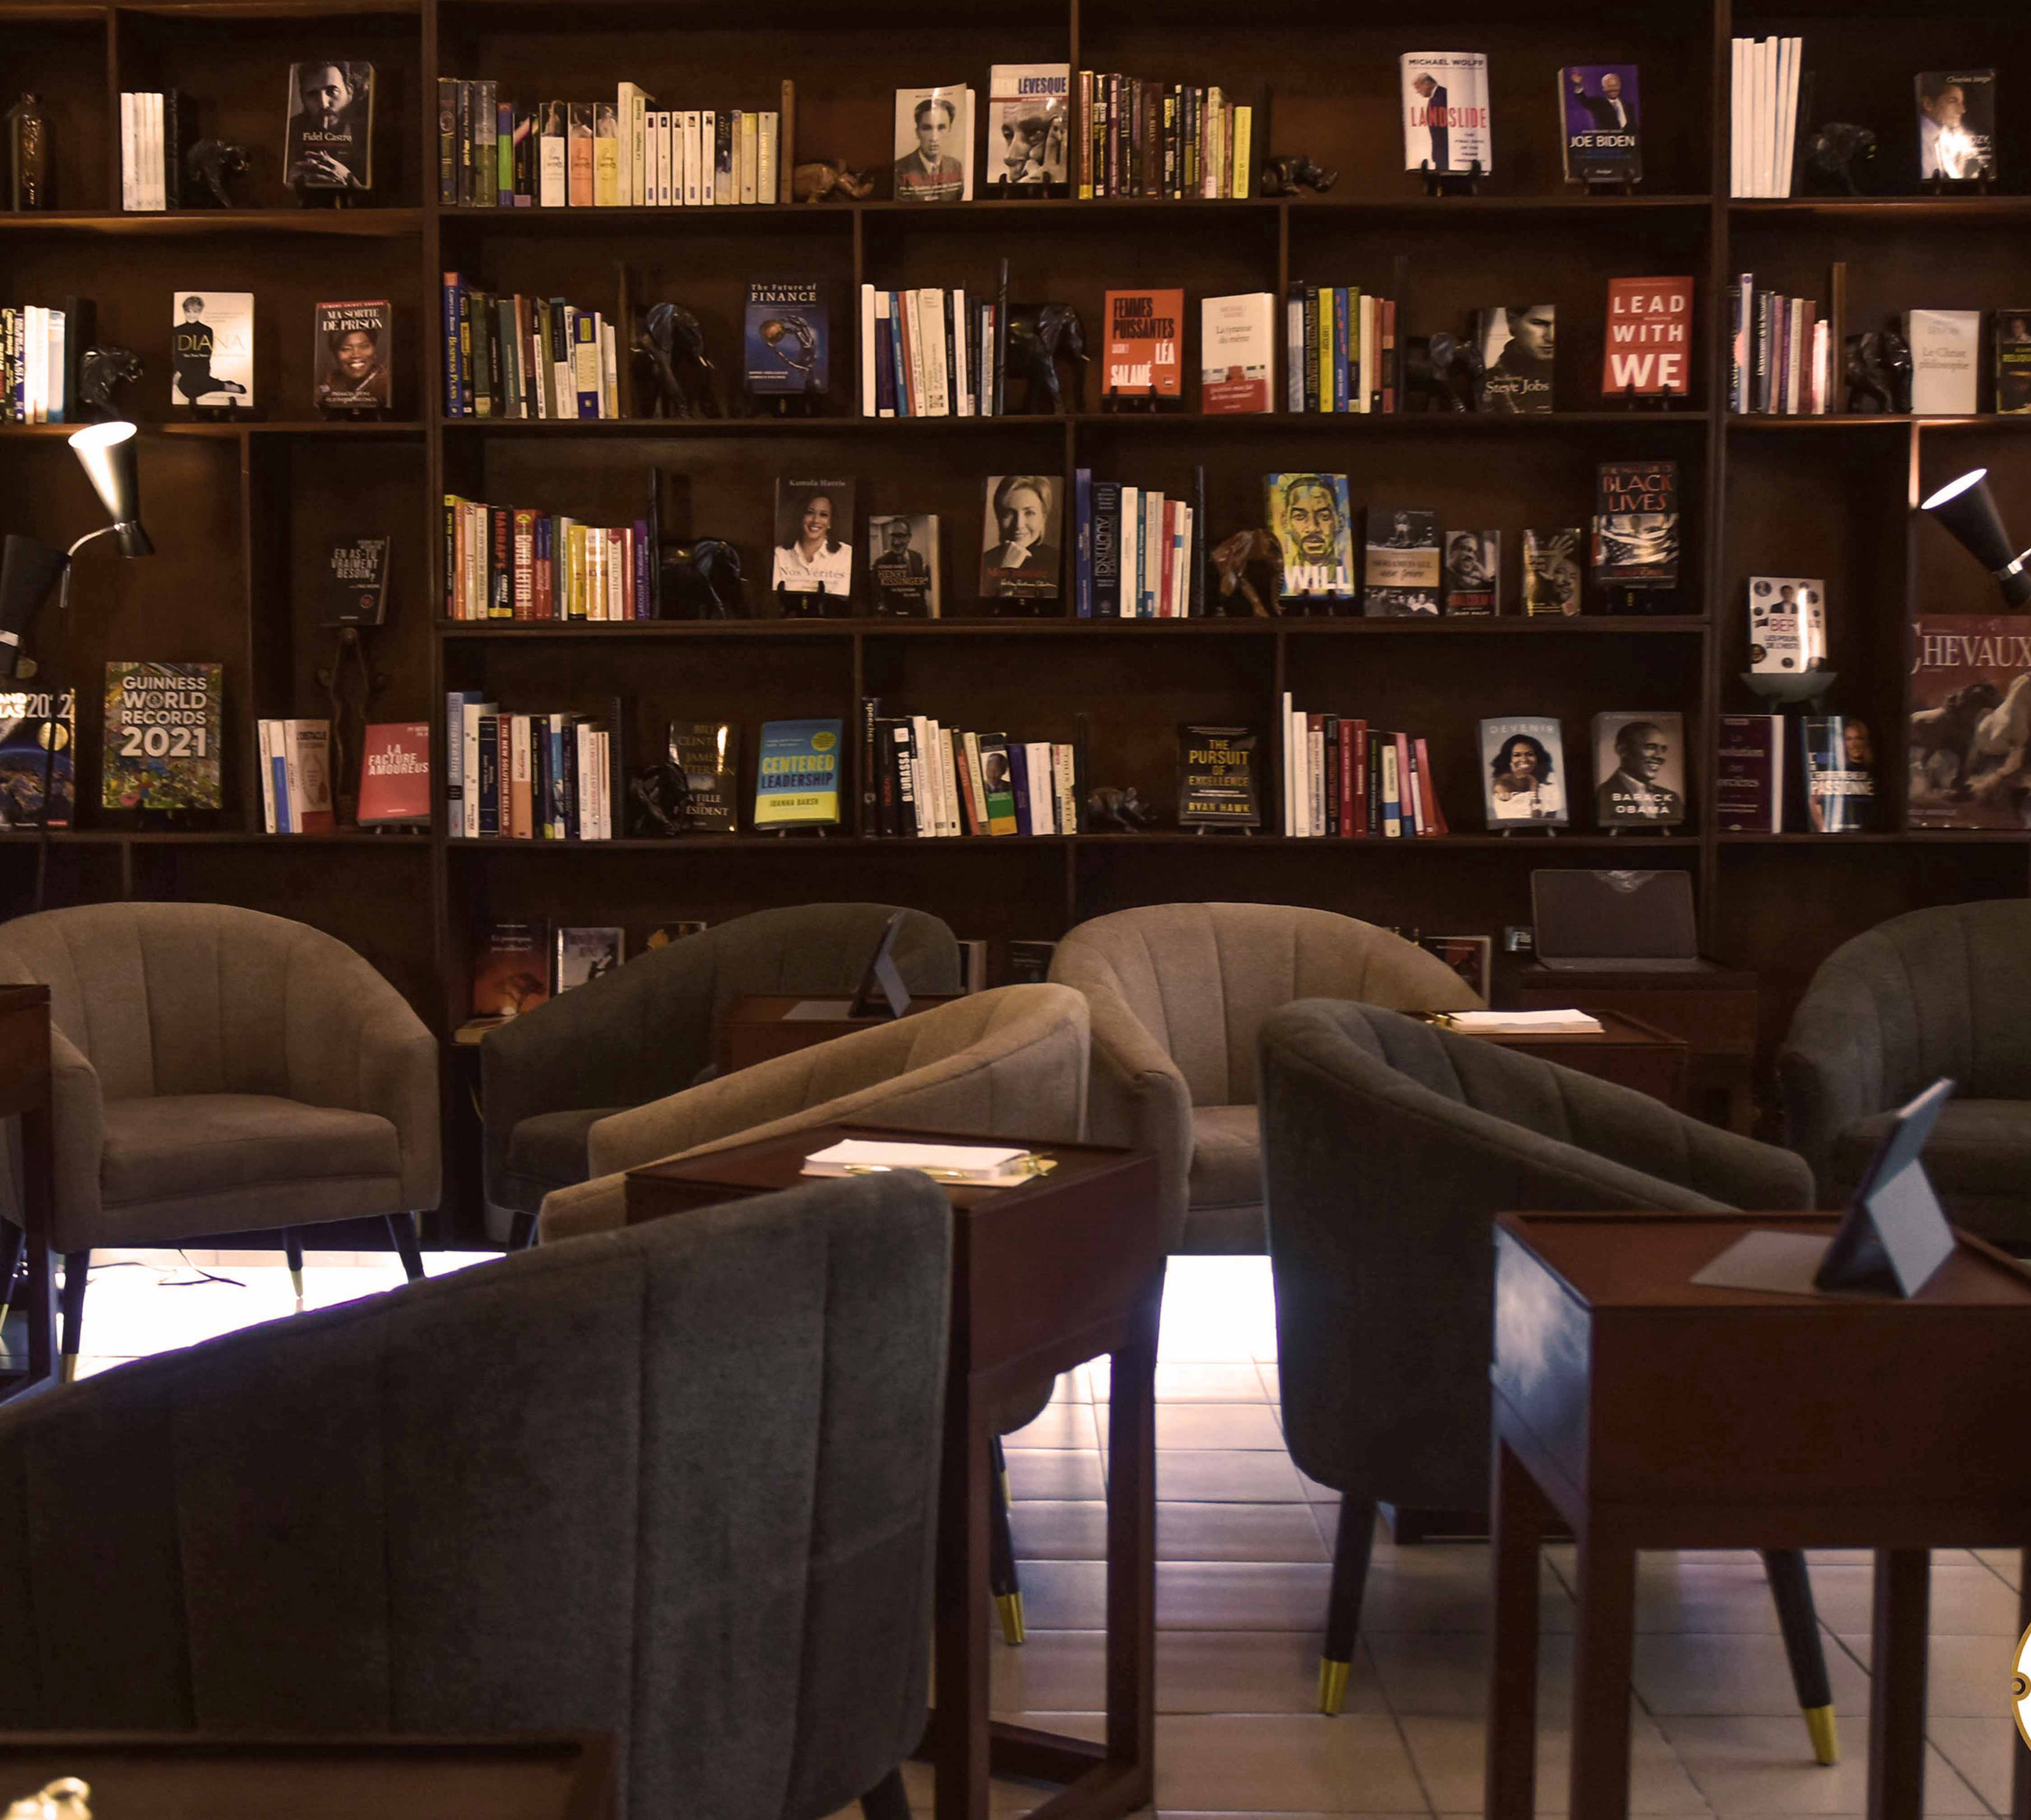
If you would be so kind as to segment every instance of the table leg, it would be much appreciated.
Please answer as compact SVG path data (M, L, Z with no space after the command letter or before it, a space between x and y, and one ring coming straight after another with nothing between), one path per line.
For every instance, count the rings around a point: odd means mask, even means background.
M1486 1755L1485 1811L1488 1820L1532 1820L1534 1811L1539 1557L1543 1519L1542 1497L1520 1460L1498 1436L1495 1445L1491 1492L1494 1625Z
M1635 1550L1615 1538L1602 1537L1598 1525L1589 1523L1578 1544L1575 1651L1573 1682L1570 1820L1627 1820L1629 1790L1630 1676L1632 1671Z
M2011 1820L2031 1820L2031 1750L2020 1736L2012 1746L2012 1777ZM2019 1553L2020 1590L2018 1629L2020 1637L2031 1628L2031 1547Z
M1868 1805L1869 1820L1921 1820L1925 1745L1927 1651L1930 1559L1928 1550L1880 1550L1875 1553Z
M1125 1807L1147 1803L1153 1796L1154 1738L1155 1479L1154 1378L1163 1279L1161 1272L1137 1311L1131 1338L1111 1355L1107 1501L1108 1538L1106 1674L1107 1699L1106 1748L1109 1763L1132 1772L1120 1791Z
M54 1276L50 1233L54 1217L54 1138L53 1110L46 1105L24 1111L20 1120L28 1307L29 1386L42 1385L52 1378L55 1368Z
M930 1750L935 1780L934 1820L987 1820L989 1796L989 1423L973 1395L963 1361L956 1357L947 1387L936 1572L934 1714Z

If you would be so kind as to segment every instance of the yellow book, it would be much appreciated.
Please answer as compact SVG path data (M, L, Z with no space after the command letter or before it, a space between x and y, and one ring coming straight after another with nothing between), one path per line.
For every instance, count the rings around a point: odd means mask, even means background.
M584 527L573 523L568 531L569 556L568 617L574 621L586 619L586 550Z
M1234 109L1233 148L1232 193L1236 199L1247 199L1252 192L1252 106L1241 105Z
M617 104L600 102L594 108L594 203L600 207L620 206L624 200L621 192L620 133L622 127Z

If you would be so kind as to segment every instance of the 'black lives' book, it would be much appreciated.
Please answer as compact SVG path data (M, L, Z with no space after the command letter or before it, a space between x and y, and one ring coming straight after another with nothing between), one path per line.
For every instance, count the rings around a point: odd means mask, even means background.
M747 289L743 334L743 374L746 389L751 396L766 397L825 393L829 389L829 326L826 286L818 278L788 278L751 280Z
M327 573L322 592L322 624L326 627L377 626L384 623L391 540L386 535L341 537L330 545Z
M371 156L375 69L371 62L326 58L302 61L290 66L285 140L285 180L291 188L303 190L367 192L374 186Z
M393 317L390 303L385 300L319 304L315 306L315 403L322 408L336 411L387 411L392 401Z
M1603 585L1669 588L1677 584L1679 547L1679 506L1677 466L1674 461L1601 463L1597 470L1596 510L1593 527L1593 566L1597 582Z

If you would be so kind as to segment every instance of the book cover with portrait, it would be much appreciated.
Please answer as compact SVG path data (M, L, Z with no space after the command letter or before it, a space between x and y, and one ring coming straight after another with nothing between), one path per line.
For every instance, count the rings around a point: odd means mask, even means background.
M2031 413L2031 308L2003 308L1993 311L1993 365L1995 409L1999 414Z
M1492 172L1492 129L1487 55L1478 52L1411 52L1399 57L1405 170L1485 176Z
M743 379L747 393L757 397L823 393L829 390L829 311L825 285L816 278L772 278L751 280L747 286L743 323Z
M1998 170L1996 144L1997 114L1996 73L1992 68L1918 73L1914 80L1921 180L1962 181L1996 179Z
M1444 611L1448 616L1488 616L1500 612L1501 533L1500 530L1448 530L1443 534Z
M171 405L251 409L254 402L253 293L179 290L173 294Z
M285 137L285 180L291 188L303 190L365 192L373 188L372 149L375 70L371 62L338 59L306 60L291 65Z
M1363 577L1363 613L1367 617L1437 616L1440 613L1442 558L1440 537L1436 512L1427 509L1370 506L1366 512L1367 529Z
M853 542L855 483L844 479L784 478L777 482L770 585L777 592L850 597L855 557Z
M916 203L952 202L973 200L973 90L963 85L899 89L896 91L893 183L894 200Z
M617 970L625 957L625 932L618 927L560 927L554 932L553 990L558 994L571 990Z
M1637 182L1642 178L1639 71L1635 65L1619 63L1572 65L1560 69L1557 80L1563 128L1563 174L1568 182L1599 181Z
M880 616L933 619L941 617L940 542L940 524L936 514L898 513L870 517L868 529L870 598L873 612Z
M1582 534L1578 528L1527 528L1522 533L1522 600L1526 616L1574 616L1582 611L1582 581L1580 559Z
M1677 464L1674 461L1602 463L1597 467L1596 509L1593 522L1592 566L1597 584L1670 588L1677 584L1679 550L1679 498Z
M1062 504L1059 478L1045 475L990 476L986 481L981 587L982 598L1032 601L1056 601L1060 598Z
M1070 67L1066 64L993 64L989 70L986 188L989 194L1064 196L1068 195ZM908 150L915 150L915 132Z
M2031 826L2031 622L2021 616L1920 615L1914 627L1906 759L1908 819L1912 826L2022 830Z
M1478 338L1485 371L1485 409L1497 414L1546 414L1554 408L1556 305L1541 304L1489 307L1478 312Z
M1854 716L1806 716L1799 720L1799 774L1807 828L1812 833L1833 834L1872 831L1877 825L1877 794L1873 735L1865 723Z
M393 345L392 307L389 299L317 304L315 308L315 405L326 410L386 412L391 404Z
M1827 667L1827 637L1824 582L1817 577L1751 576L1748 581L1750 669L1755 673L1800 673Z
M1545 717L1509 717L1481 720L1479 731L1485 806L1489 829L1497 830L1520 825L1566 826L1568 822L1560 722Z
M1351 518L1348 479L1344 474L1277 473L1265 476L1265 505L1269 528L1277 541L1283 561L1278 592L1282 598L1348 599L1355 593Z
M1613 710L1596 714L1593 723L1596 826L1606 831L1629 827L1674 828L1685 820L1687 791L1686 745L1683 714L1675 710Z

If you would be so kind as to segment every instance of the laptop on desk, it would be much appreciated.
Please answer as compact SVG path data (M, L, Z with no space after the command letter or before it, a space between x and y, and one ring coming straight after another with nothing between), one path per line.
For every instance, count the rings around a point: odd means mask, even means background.
M1531 880L1537 958L1553 972L1613 973L1699 972L1710 965L1698 957L1691 877L1686 871L1597 871L1573 868L1533 870Z

